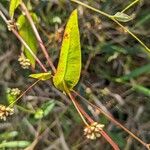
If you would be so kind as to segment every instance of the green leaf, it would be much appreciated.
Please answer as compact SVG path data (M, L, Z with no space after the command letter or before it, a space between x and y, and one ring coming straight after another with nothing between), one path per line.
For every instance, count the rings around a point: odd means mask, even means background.
M5 132L0 134L0 140L4 139L5 140L16 137L18 134L18 132L16 131L13 131L9 132Z
M24 15L20 15L17 21L19 32L19 33L21 36L31 49L36 56L37 53L37 44L38 46L36 38L30 24ZM35 68L35 60L34 58L30 53L25 47L23 47L25 52L26 57L30 60L31 63L33 68ZM37 17L35 13L31 13L31 15L35 23L37 23L37 19L38 21Z
M17 8L21 2L21 0L10 0L9 13L11 18L13 18L16 7Z
M35 120L36 119L40 119L43 118L43 113L44 113L42 109L40 108L38 109L37 109L34 115Z
M17 98L17 96L13 95L9 94L11 93L6 93L7 100L9 104L14 103L14 102Z
M117 82L126 81L139 76L142 74L146 73L150 73L150 64L147 64L143 66L135 69L135 70L132 71L128 74L116 79Z
M55 101L53 100L46 102L40 107L42 108L38 108L35 113L34 116L35 119L42 119L42 118L47 116L53 109L55 105Z
M29 75L29 77L37 79L42 80L42 81L47 80L51 78L51 72L48 72L44 73L38 73Z
M42 105L43 113L44 117L48 115L53 109L55 105L55 104L54 100L50 100L52 101L49 101L45 103Z
M113 17L117 20L121 22L127 22L133 19L133 15L131 16L130 16L126 14L121 12L117 12Z
M20 148L24 148L30 145L30 142L26 141L10 141L8 142L4 142L0 143L0 148L15 148L19 147Z
M57 88L60 90L65 91L65 89L64 85L67 86L68 89L72 89L78 82L80 77L81 67L81 54L80 41L80 37L79 33L78 24L77 10L74 10L70 16L70 17L66 26L65 32L64 33L62 45L60 55L56 73L53 79L53 82L56 88Z

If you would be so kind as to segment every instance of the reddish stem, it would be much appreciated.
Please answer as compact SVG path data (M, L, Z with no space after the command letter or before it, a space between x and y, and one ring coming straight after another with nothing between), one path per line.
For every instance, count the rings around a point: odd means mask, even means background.
M120 149L116 143L114 143L114 142L107 133L103 130L100 131L100 132L103 137L109 142L114 149L115 150L120 150Z
M125 131L131 136L138 141L144 146L147 147L147 143L144 142L130 131L120 123L111 116L104 111L99 107L91 103L86 99L79 94L75 91L73 91L76 95L83 99L84 101L94 108L98 110L104 115L111 121L115 124L117 125Z
M30 48L29 47L18 33L16 30L12 29L12 31L21 42L21 44L22 42L24 46L29 50ZM44 72L47 72L47 70L42 63L36 56L32 51L32 49L30 52L39 65L40 65Z
M75 99L73 95L70 93L69 97L73 100L71 101L74 101L76 104L81 113L85 116L83 117L87 117L86 118L91 124L95 122L83 109L80 105ZM110 144L114 149L115 150L120 150L118 146L111 138L105 131L101 130L100 131L101 135L107 140L107 142L111 143Z
M41 47L41 49L48 62L51 67L51 69L52 69L54 73L56 73L56 69L55 66L54 66L52 61L51 58L50 58L48 53L46 49L40 36L37 30L37 28L36 28L31 16L28 10L23 2L22 1L21 6L24 12L25 13L28 20L35 34L35 35L40 47Z
M45 72L47 72L47 70L42 63L33 52L31 49L19 34L14 28L11 28L11 30L16 36L20 41L27 49L31 54L34 58L44 71ZM10 26L10 24L8 20L2 12L3 11L0 11L0 15L4 21L7 25L8 26Z

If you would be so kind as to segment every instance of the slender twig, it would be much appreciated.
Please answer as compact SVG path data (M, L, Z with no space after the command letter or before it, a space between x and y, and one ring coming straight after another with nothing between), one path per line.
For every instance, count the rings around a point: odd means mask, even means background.
M80 105L75 99L71 93L70 92L70 97L71 99L75 104L78 109L84 116L85 118L86 116L86 118L90 123L91 124L95 122L82 108ZM114 149L115 150L120 150L118 146L109 136L104 130L101 130L99 131L103 137L108 141L106 142L110 142L109 143Z
M21 100L19 99L23 97L21 96L24 96L31 88L37 84L40 80L38 80L36 81L25 90L16 100L12 102L9 106L13 106L13 104L14 104L19 100Z
M139 42L147 51L148 52L150 53L150 50L140 39L127 28L122 25L122 24L112 17L111 19L116 23L122 28L124 29L124 31L128 32L131 36Z
M80 94L73 90L74 93L87 103L94 108L98 110L104 115L111 121L117 125L125 131L135 139L140 142L140 143L146 147L147 147L147 143L144 142L130 131L117 121L111 116L109 115L99 107L91 103L86 99L80 95Z
M72 93L68 93L68 95L72 101L75 107L81 118L85 124L86 126L90 126L89 125L85 119L84 118L79 109L77 104L75 103L74 98L71 94Z
M27 109L19 105L16 105L17 108L24 112L31 113L29 114L34 114L35 112L35 111Z
M7 18L9 15L9 13L5 7L0 3L0 9L5 15Z
M75 99L74 97L67 87L65 83L63 83L66 94L69 96L73 103L75 107L83 121L86 125L87 126L89 126L85 119L84 118L85 116L86 118L91 124L95 122L94 121L83 109L80 105ZM99 131L103 137L107 140L114 149L115 150L120 150L117 144L109 137L107 133L106 134L104 130L103 133L101 130Z
M136 0L134 1L125 7L121 12L123 13L134 5L141 0Z
M102 11L88 5L80 1L76 0L70 0L72 1L83 6L92 10L101 14L102 15L107 17L109 18L113 15L110 15Z
M33 52L29 46L28 45L19 34L14 28L11 28L11 30L20 41L27 49L37 62L41 67L45 73L46 71L47 73L47 70L42 63L38 58ZM2 12L0 9L0 15L4 21L7 25L7 26L11 26L10 25L9 21Z
M102 11L88 5L77 0L70 0L72 1L83 6L92 10L102 15L107 17L116 23L127 32L135 39L144 47L146 51L150 53L150 50L139 38L128 29L126 28L120 23L115 19L113 15L110 15Z
M12 29L12 31L21 42L28 50L30 53L41 67L45 73L46 71L47 73L47 70L42 63L38 58L33 52L23 39L18 33L16 30Z
M63 84L65 89L65 93L68 95L76 109L84 123L87 125L85 126L89 126L89 125L85 119L84 118L82 114L78 108L78 107L75 102L74 99L74 98L67 87L64 81Z
M41 47L42 52L44 53L45 57L47 60L50 66L54 73L56 72L56 70L55 66L54 66L52 61L45 47L41 38L39 34L32 18L28 10L23 2L21 4L21 8L22 8L30 24L34 32L40 47Z

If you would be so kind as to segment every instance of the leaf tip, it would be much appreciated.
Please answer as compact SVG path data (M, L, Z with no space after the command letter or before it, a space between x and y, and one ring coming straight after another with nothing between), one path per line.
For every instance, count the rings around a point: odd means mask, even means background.
M77 9L74 9L71 14L72 17L73 15L77 16L77 12L78 14Z

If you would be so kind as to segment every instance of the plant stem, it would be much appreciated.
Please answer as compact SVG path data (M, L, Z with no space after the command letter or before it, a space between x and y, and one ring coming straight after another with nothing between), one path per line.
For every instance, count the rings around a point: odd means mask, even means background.
M127 10L141 0L136 0L134 1L124 8L121 12L123 13Z
M63 83L63 87L64 85L65 92L69 97L73 103L81 118L86 125L86 126L90 126L89 125L86 120L85 120L83 116L78 108L78 107L75 102L74 97L73 97L65 83L64 81Z
M80 112L85 116L83 117L87 117L86 118L90 123L91 124L95 122L82 108L80 105L75 99L71 93L70 92L70 96L69 96L76 105L76 106ZM105 138L108 143L109 141L109 143L114 149L115 150L120 150L118 146L109 136L104 130L101 130L99 131L101 135Z
M56 72L56 69L52 62L52 61L45 47L41 38L39 34L32 18L28 10L23 2L21 2L21 4L20 4L22 9L23 9L24 12L33 30L38 42L39 42L39 46L40 46L42 51L50 66L54 73Z
M37 84L40 80L38 80L36 81L25 90L19 97L8 106L9 107L16 103L21 97L22 99L22 96L28 92L31 88Z
M16 105L18 109L20 109L22 111L32 114L36 113L35 112L31 110L29 110L21 106L17 105Z
M149 52L150 54L150 50L139 38L128 29L122 25L122 24L112 17L110 18L116 23L127 32L135 39Z
M110 15L102 11L88 5L80 1L76 0L71 0L71 1L79 4L85 7L90 9L103 15L104 16L105 16L109 18L113 15Z
M30 53L41 67L45 73L46 71L47 73L47 70L42 63L38 58L33 52L27 44L18 33L16 30L12 29L12 31L21 42L28 50Z
M87 103L94 108L98 110L104 115L111 121L115 124L117 125L125 131L131 136L138 141L143 145L146 147L147 147L147 143L144 142L130 131L117 121L112 117L109 115L107 113L97 106L91 103L86 99L80 95L80 94L73 90L73 92Z
M78 107L78 106L75 101L73 95L72 97L71 93L68 93L68 95L73 103L75 107L81 118L85 124L86 126L90 126L89 125L81 113Z
M47 72L47 70L42 63L33 52L31 49L19 34L14 28L11 28L11 30L20 41L27 49L31 54L34 58L44 71L45 72ZM4 21L7 25L8 26L10 26L10 24L6 17L4 15L0 9L0 15Z
M112 16L114 15L110 15L106 13L95 8L81 2L77 0L70 0L81 5L94 11L102 15L107 17L116 23L127 32L135 39L144 47L146 51L150 53L150 50L138 37L129 30L127 29Z

